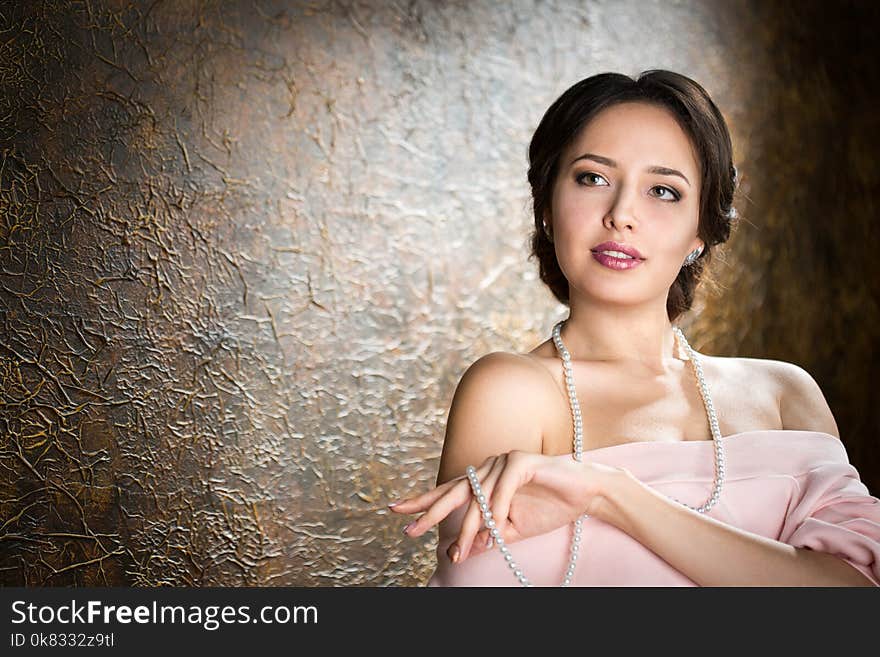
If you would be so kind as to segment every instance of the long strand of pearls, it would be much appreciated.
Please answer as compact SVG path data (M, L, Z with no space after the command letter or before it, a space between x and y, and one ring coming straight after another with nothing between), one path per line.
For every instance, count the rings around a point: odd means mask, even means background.
M697 508L671 497L677 502L700 513L705 513L717 503L720 497L724 478L724 459L723 446L714 407L703 373L701 365L681 330L677 326L673 326L673 332L687 351L698 382L700 392L709 419L712 436L715 447L715 474L713 490L707 502ZM566 320L562 320L554 326L552 337L557 350L562 360L565 379L574 425L573 448L573 459L582 463L582 445L583 441L582 416L576 393L571 366L571 356L561 339L561 330ZM484 525L489 531L495 544L503 555L510 569L522 585L528 587L533 585L515 562L498 529L479 481L474 466L470 465L465 469L468 479L482 514ZM583 514L575 520L569 563L562 582L563 587L570 585L575 570L582 532L582 520L590 516Z

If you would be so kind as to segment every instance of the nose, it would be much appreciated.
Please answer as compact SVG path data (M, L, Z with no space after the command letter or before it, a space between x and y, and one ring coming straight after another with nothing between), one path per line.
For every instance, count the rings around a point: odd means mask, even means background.
M638 223L633 211L634 201L623 187L616 196L614 202L608 210L603 222L607 228L615 228L620 231L626 228L633 229Z

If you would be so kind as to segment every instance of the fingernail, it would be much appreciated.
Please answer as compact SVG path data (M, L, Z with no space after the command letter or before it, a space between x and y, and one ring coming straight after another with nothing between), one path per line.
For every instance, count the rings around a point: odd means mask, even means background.
M452 547L451 556L451 561L454 563L458 563L460 558L460 551L459 547L456 545Z
M386 505L389 507L393 507L401 503L400 501L396 501Z
M411 527L416 524L416 521L414 521L410 523L403 529L403 533L406 534Z
M490 535L487 540L486 545L487 548L491 549L493 545L493 537Z

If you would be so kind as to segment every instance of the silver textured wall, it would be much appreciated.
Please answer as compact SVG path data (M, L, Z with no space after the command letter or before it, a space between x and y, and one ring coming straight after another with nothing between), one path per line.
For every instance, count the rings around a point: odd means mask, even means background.
M745 219L714 271L721 293L702 296L687 323L693 346L711 353L790 359L814 373L831 401L850 453L872 490L880 484L876 408L877 264L878 137L869 4L827 14L819 2L424 2L103 2L18 3L3 12L0 191L0 583L39 585L403 585L423 583L432 565L435 532L416 542L401 536L402 519L385 512L386 501L433 485L449 403L463 369L490 350L526 351L545 338L564 311L541 285L526 250L530 222L525 147L545 109L569 84L597 72L671 68L700 80L723 110L732 130L743 186L739 210Z

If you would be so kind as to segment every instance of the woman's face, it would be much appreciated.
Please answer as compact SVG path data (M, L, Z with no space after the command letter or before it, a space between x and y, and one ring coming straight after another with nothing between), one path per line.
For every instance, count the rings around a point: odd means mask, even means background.
M664 305L670 287L676 278L686 256L704 242L697 237L700 192L699 167L689 139L668 110L644 103L629 102L608 107L593 118L562 154L552 197L552 214L546 221L551 225L557 259L569 283L571 297L584 296L613 303L640 303L661 298ZM635 267L621 269L604 265L594 255L595 246L607 241L616 241L636 248L643 258Z

